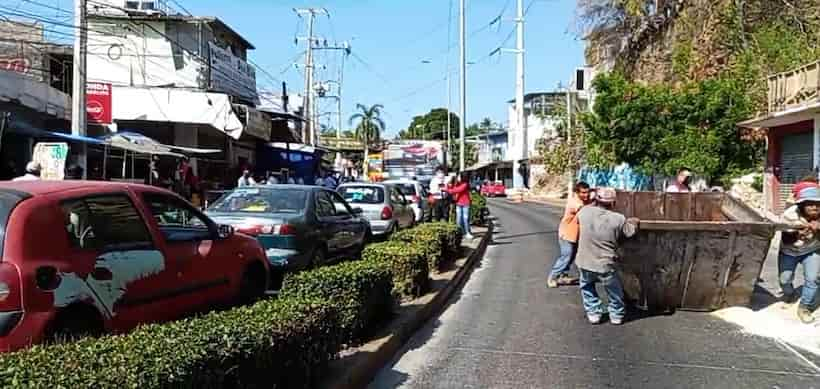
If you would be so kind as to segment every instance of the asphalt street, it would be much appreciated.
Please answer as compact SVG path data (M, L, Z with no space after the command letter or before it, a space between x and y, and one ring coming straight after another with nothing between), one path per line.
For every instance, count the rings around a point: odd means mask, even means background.
M533 204L514 204L499 198L490 202L491 211L496 220L494 241L460 293L456 294L440 316L431 320L377 376L370 388L759 388L820 388L820 371L815 357L804 355L774 340L745 334L738 328L705 313L677 312L671 315L643 317L634 313L626 324L620 327L607 324L592 326L584 318L578 287L546 289L545 272L558 252L556 231L561 209Z

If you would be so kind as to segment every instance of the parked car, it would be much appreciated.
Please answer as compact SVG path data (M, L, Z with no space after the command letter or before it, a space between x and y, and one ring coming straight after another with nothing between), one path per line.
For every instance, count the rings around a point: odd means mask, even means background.
M370 184L352 183L341 185L337 190L342 197L350 204L363 209L363 216L369 221L371 230L374 236L389 236L400 229L410 227L416 223L415 213L411 206L410 200L395 186L387 184Z
M480 194L486 197L500 197L506 195L506 187L502 181L496 181L494 182L490 181L486 181L481 187Z
M271 268L271 289L280 289L284 273L327 264L347 256L359 257L371 235L370 224L361 215L363 209L353 209L338 193L322 187L298 185L277 185L273 186L244 187L229 191L207 208L206 214L218 221L232 226L241 232L256 237L264 249Z
M220 226L178 196L163 189L133 184L81 181L31 181L0 183L0 281L0 351L11 351L44 341L86 334L127 331L143 323L172 320L196 312L242 300L250 301L265 294L268 268L262 248L254 239L233 232L231 226Z
M415 215L415 221L418 223L429 219L430 213L431 211L429 206L427 188L419 182L405 179L399 180L387 180L382 183L395 186L399 188L401 192L411 200L411 206Z

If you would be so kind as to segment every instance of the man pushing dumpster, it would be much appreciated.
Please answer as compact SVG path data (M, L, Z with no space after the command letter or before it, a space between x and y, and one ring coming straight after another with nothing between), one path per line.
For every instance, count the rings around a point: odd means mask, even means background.
M613 188L600 188L596 190L595 205L583 207L577 215L580 227L576 264L580 272L580 286L583 304L588 320L593 324L601 323L603 315L608 311L610 324L619 325L623 323L626 312L623 287L615 266L618 261L618 250L620 242L624 239L634 236L638 230L639 222L637 218L626 219L622 214L612 211L617 195ZM598 283L603 285L608 297L608 309L605 309L596 289Z
M783 231L778 265L780 286L783 292L784 300L788 303L793 303L799 298L799 304L797 310L797 316L804 323L809 324L815 320L812 314L817 295L818 285L818 277L820 277L820 230L820 188L816 184L806 186L800 189L796 197L796 203L785 211L782 217L783 223L793 228ZM798 264L802 264L804 277L804 285L800 297L792 284Z

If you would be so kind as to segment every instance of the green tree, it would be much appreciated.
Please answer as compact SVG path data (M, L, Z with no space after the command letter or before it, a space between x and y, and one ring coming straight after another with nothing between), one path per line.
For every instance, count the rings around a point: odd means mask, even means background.
M434 108L427 114L414 117L407 129L399 132L400 139L446 140L446 133L448 112L446 108ZM450 128L452 140L458 138L458 132L460 120L457 114L450 112Z
M354 136L363 142L364 146L364 158L366 162L369 152L369 146L371 142L376 142L380 140L381 133L385 130L386 126L384 121L381 117L381 112L384 107L380 104L376 104L369 107L362 104L357 104L357 109L359 112L352 115L349 120L350 124L355 126Z

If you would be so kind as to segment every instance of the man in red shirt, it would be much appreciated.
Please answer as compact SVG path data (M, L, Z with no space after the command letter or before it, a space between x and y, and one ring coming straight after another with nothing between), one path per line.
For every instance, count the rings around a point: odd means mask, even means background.
M457 207L456 218L457 223L464 233L466 239L472 240L475 237L471 234L469 217L470 215L470 207L471 203L470 198L470 191L467 174L462 172L459 176L458 182L453 186L447 189L446 191L451 194Z

